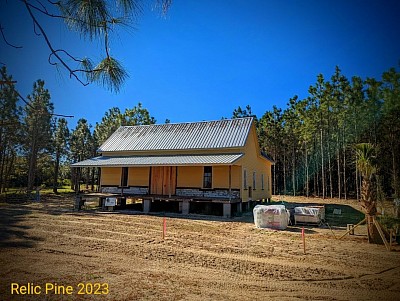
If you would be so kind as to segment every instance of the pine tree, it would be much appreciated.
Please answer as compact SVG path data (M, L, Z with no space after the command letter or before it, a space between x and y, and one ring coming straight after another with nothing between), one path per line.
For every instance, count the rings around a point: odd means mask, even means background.
M81 118L78 121L76 128L72 131L70 139L70 158L73 163L81 161L90 158L92 154L92 137L90 129L91 126L88 123L86 119ZM79 185L80 179L82 174L80 169L74 168L71 176L72 176L71 182L72 186L75 191L79 191L80 189Z
M123 114L118 107L114 107L108 110L105 114L100 123L96 123L94 135L98 144L101 145L114 132L121 126L146 125L153 124L157 121L152 117L147 109L143 107L141 103L137 103L139 104L131 109L125 109Z
M382 82L381 93L383 102L382 109L381 131L383 135L381 135L381 141L382 149L386 149L387 158L386 163L387 169L391 177L390 186L391 191L398 199L400 196L400 130L400 74L394 68L392 68L382 75Z
M69 76L77 80L84 85L95 82L117 93L129 74L113 54L111 44L113 34L125 26L135 25L143 10L144 0L98 0L94 1L80 0L63 0L55 1L33 0L22 0L18 2L22 11L18 11L14 18L27 14L31 20L32 28L39 38L42 38L49 51L48 61L51 65L63 68L67 71ZM48 35L46 24L43 20L50 17L55 21L63 22L67 29L78 33L80 37L88 42L101 41L102 49L100 61L96 62L87 57L79 56L68 50L55 45L57 40ZM173 0L156 0L153 7L159 10L162 15L166 14ZM7 42L7 23L6 28L2 28L3 39ZM20 48L26 45L18 46L7 43L10 47ZM2 8L7 9L6 3ZM16 13L10 10L11 15ZM9 28L13 24L8 24Z
M20 120L21 108L17 105L18 95L12 82L12 77L7 75L7 70L3 66L0 70L1 75L0 106L0 193L4 191L7 187L7 183L14 169L12 167L15 162L17 154L17 149L21 142L20 140L21 124Z
M29 101L25 108L24 126L23 124L24 132L24 148L28 164L28 179L27 184L28 190L32 190L35 184L38 185L41 184L36 182L36 178L38 157L40 154L50 150L52 145L52 134L53 128L52 123L53 105L50 101L50 95L48 90L44 88L44 81L39 80L34 83L32 94L27 97Z
M57 125L55 130L53 139L54 147L54 169L53 188L53 192L57 194L58 181L59 175L60 161L62 157L68 155L68 147L69 131L66 119L61 118L57 120Z

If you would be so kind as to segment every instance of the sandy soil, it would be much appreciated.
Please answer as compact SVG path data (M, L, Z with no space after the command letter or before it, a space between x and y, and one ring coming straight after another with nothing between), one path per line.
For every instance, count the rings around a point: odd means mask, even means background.
M384 246L369 245L364 235L365 225L358 228L355 236L347 236L341 240L335 239L347 230L343 227L328 228L306 227L306 255L303 251L300 227L292 226L284 231L256 229L252 221L251 213L231 220L200 216L184 217L180 215L168 214L166 218L167 230L166 237L162 240L163 216L89 211L73 212L71 199L50 199L40 203L10 204L0 203L0 300L382 300L400 300L400 249L397 245L394 251L388 252ZM37 285L43 289L38 295L10 295L12 283ZM72 295L48 293L44 291L46 283L73 287ZM99 295L92 294L78 295L79 283L93 285L97 284ZM358 208L353 202L335 200L323 202L345 204ZM303 202L322 203L320 199L295 198ZM110 292L105 294L107 285Z

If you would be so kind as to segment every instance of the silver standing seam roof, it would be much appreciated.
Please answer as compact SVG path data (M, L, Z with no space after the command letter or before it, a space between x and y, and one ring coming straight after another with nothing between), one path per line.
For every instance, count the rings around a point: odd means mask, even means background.
M141 166L168 166L191 165L209 165L232 164L244 155L242 154L213 154L211 155L193 155L149 156L121 156L117 157L101 156L85 160L71 165L73 167L118 167Z
M128 126L122 126L113 133L99 148L98 152L131 151L177 150L204 149L220 149L227 148L244 147L251 128L253 117L245 117L247 118L227 119L224 120L184 123L150 125Z

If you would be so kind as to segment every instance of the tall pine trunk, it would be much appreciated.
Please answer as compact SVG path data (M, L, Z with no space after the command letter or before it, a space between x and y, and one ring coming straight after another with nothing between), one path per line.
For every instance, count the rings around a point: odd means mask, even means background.
M5 186L5 183L3 178L4 176L4 169L5 159L4 161L5 155L5 141L3 141L3 133L4 125L3 120L1 120L0 133L0 193L3 193L3 190Z
M337 179L338 186L337 184L338 194L338 198L341 199L341 193L342 195L341 186L341 174L340 157L340 151L339 136L339 132L336 137L337 137L336 145L337 163L337 173L338 181Z
M296 187L295 166L296 163L295 158L295 148L293 144L292 153L292 184L293 192L293 196L296 196Z
M398 198L399 196L399 185L397 175L397 174L396 153L394 144L396 140L395 139L393 134L393 136L391 135L392 136L390 140L391 140L391 144L390 142L391 147L392 163L392 179L394 191L394 193ZM398 136L397 139L399 139ZM399 155L398 153L397 156Z
M4 179L3 177L4 183L4 192L7 187L6 184L10 179L12 171L14 168L14 162L16 157L16 153L15 152L11 152L8 156L8 160L5 162L5 166Z
M343 187L344 199L348 200L347 199L347 184L346 167L346 150L345 139L345 135L344 124L343 127L342 142L343 160Z
M328 144L328 162L329 178L330 195L331 198L333 198L333 191L332 174L331 157L330 152L330 147L329 145L331 144Z
M320 138L321 156L321 170L322 188L322 197L324 200L325 196L325 178L324 161L323 143L323 131L324 130L320 129Z
M319 190L319 182L318 161L319 159L317 153L317 142L315 138L314 143L314 172L313 170L314 176L314 193L317 197L318 196L320 195Z
M31 152L29 156L29 161L28 178L27 189L28 191L32 191L35 183L36 172L37 164L37 152L36 147L34 142Z
M5 186L6 186L5 182L4 169L6 163L5 158L5 154L3 154L3 149L6 149L0 147L0 193L3 193L5 190Z
M282 194L286 195L286 187L287 189L286 182L286 148L284 151L284 159L283 170L283 174L284 178L283 176L284 188L284 193Z
M54 167L53 187L53 192L57 194L58 192L58 179L59 171L60 157L60 153L57 149L56 154L56 155Z
M306 192L306 196L309 197L309 170L308 155L307 144L305 141L305 167L306 179L305 183L306 187L305 187Z
M274 173L273 184L273 193L275 196L277 191L276 184L276 177L277 179L276 170L277 159L276 150L276 145L274 145L274 158L275 164L273 166Z

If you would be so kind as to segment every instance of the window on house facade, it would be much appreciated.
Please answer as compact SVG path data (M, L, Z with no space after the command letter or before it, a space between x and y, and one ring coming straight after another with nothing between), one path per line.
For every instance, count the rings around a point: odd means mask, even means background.
M256 189L256 173L257 172L253 171L253 189Z
M122 167L121 182L121 186L123 187L127 187L128 185L128 167Z
M212 166L205 166L204 169L203 186L203 188L212 188Z
M264 174L261 174L261 189L264 190Z
M247 189L247 172L245 169L243 172L243 183L244 189Z

